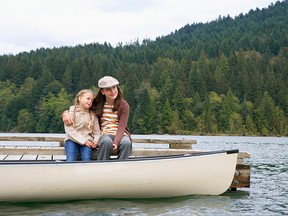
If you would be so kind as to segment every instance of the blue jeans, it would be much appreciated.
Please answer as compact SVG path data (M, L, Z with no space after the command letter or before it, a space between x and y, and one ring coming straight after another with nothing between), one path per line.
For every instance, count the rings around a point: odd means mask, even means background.
M92 160L92 155L93 149L89 147L81 145L77 143L72 141L73 140L67 140L65 143L66 161L76 161L78 153L80 152L82 161L88 161Z
M98 143L99 144L99 148L97 151L97 159L100 160L109 160L111 155L113 151L113 143L115 136L107 134L101 136ZM129 136L124 136L123 137L118 145L118 159L128 159L130 154L132 150L132 142Z

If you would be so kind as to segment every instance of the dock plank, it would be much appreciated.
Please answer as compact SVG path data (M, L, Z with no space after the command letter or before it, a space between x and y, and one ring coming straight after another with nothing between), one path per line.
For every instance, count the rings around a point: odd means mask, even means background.
M20 159L23 160L36 160L37 159L37 155L22 155L24 156Z
M54 155L52 156L53 160L66 160L66 155Z
M192 149L192 144L197 144L197 140L191 140L183 139L175 140L155 139L141 139L133 138L133 143L137 143L142 144L140 143L148 144L146 143L157 144L169 144L170 148L181 149ZM12 136L14 135L8 136L0 136L0 141L23 141L42 142L58 142L60 147L64 147L64 139L65 135L64 133L61 137L57 137L43 136L39 137L31 136Z
M5 160L5 158L9 155L2 155L1 153L0 158L0 160Z
M24 156L22 155L9 155L4 159L7 160L22 160L20 159Z
M38 155L37 160L52 160L52 155Z

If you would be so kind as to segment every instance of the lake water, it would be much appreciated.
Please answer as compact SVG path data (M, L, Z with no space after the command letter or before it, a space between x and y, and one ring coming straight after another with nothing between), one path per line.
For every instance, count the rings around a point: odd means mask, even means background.
M102 199L81 201L48 203L0 203L0 215L16 215L29 216L33 215L50 216L124 216L140 215L138 216L155 215L159 216L170 215L209 215L213 216L232 215L242 216L249 215L288 215L288 138L278 137L252 137L220 136L184 136L150 135L149 138L166 139L195 139L198 143L194 145L194 149L205 150L238 149L243 152L249 152L252 156L244 162L251 165L251 184L250 188L239 189L235 192L230 191L218 196L190 196L174 198L160 199ZM134 135L135 138L148 137L145 135Z

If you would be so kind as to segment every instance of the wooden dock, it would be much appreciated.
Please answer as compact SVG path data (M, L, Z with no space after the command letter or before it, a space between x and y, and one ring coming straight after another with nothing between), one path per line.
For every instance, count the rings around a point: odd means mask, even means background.
M16 136L10 135L12 136L0 136L0 141L22 141L29 142L27 141L39 142L39 146L35 147L25 146L0 146L0 160L66 160L64 145L64 135L59 137L43 136ZM200 152L193 149L192 146L198 142L195 140L173 140L151 139L133 139L133 143L137 144L139 146L137 148L133 147L132 153L131 157L147 156L151 156L166 155L187 153ZM245 159L250 157L250 154L245 152L240 152L238 156L237 164L233 181L230 187L232 191L233 190L237 190L237 188L250 188L250 165L245 164ZM51 147L44 146L40 144L42 142L56 142L60 145ZM168 148L156 148L157 144L165 144ZM93 159L96 159L96 150L93 154ZM143 148L141 144L145 144Z

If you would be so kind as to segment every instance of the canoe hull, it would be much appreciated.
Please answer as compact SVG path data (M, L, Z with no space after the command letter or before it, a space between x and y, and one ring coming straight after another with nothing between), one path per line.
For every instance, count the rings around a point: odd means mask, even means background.
M73 163L63 162L22 162L0 163L0 171L1 175L0 182L0 201L48 201L103 198L153 198L183 196L194 194L217 195L224 193L230 186L234 176L236 166L238 151L230 152L222 151L205 154L180 155L168 157L167 156L151 158L136 159L121 161L91 162L77 162Z

